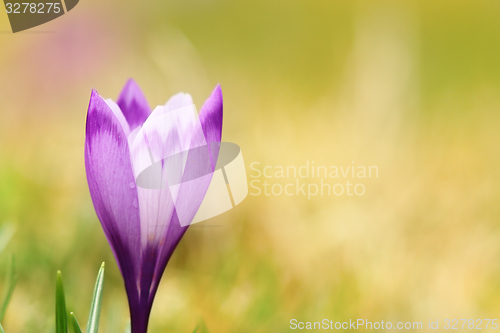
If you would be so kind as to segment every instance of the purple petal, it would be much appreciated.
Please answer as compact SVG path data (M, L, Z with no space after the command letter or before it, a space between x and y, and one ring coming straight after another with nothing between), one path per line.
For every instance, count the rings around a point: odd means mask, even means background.
M213 165L210 168L210 162L205 160L210 157L210 152L217 154L221 138L222 124L222 94L220 86L218 84L212 94L207 100L201 110L199 119L205 138L201 138L197 131L193 132L189 150L187 154L187 161L183 176L183 183L179 186L175 206L175 210L168 228L165 239L158 258L158 264L154 276L152 289L150 299L151 305L164 270L172 254L187 228L179 219L179 214L183 215L183 219L187 219L192 220L203 200L211 180L211 172L207 175L207 171L214 171L217 155L215 157ZM217 150L207 148L205 152L203 144L206 143L216 143ZM194 175L206 175L193 180L191 180ZM191 181L184 181L187 179Z
M189 117L189 114L175 111L169 113L164 106L159 106L153 112L140 129L133 141L131 148L131 153L134 166L135 176L139 176L144 171L148 171L153 165L153 174L145 176L154 184L153 188L145 188L139 180L137 190L140 210L141 228L141 241L140 248L141 256L140 277L137 283L139 291L139 305L136 312L131 313L131 322L132 332L146 332L149 314L156 289L152 291L159 281L163 271L167 262L186 228L181 229L179 223L176 223L175 200L176 193L172 193L170 188L160 183L165 180L164 174L168 174L172 171L165 169L169 166L162 161L169 156L182 152L183 148L183 142L190 138L191 132L177 125L185 123L182 118ZM161 250L168 247L167 252Z
M139 177L144 170L148 169L149 171L154 163L160 169L155 169L152 175L148 176L149 182L158 183L154 188L144 188L141 182L139 183L138 192L141 220L142 242L143 249L149 241L158 243L163 239L166 232L174 211L175 193L171 193L170 188L163 186L162 182L165 181L164 175L170 173L170 170L164 169L168 166L161 161L166 158L182 151L182 138L177 125L176 112L165 112L164 107L158 106L144 124L135 138L131 148L135 176ZM189 134L185 132L185 136Z
M136 281L140 267L140 219L137 190L133 173L127 139L124 131L119 121L111 109L95 90L91 96L87 117L85 147L85 164L88 183L92 200L98 217L116 258L125 282L131 310L138 306L138 297Z
M213 91L211 95L205 102L200 112L200 121L202 125L203 130L205 134L207 142L220 142L222 133L223 113L223 104L222 91L220 85L217 85Z
M124 115L130 126L130 131L133 131L136 127L141 126L148 117L151 112L149 105L144 95L141 90L137 84L133 79L129 79L123 89L118 99L117 103Z
M190 224L201 204L212 179L212 173L215 169L220 145L222 126L222 111L223 107L221 87L218 84L201 109L199 119L201 129L196 128L197 130L192 133L190 146L186 158L186 163L181 184L177 186L178 190L175 206L178 219L183 227Z
M205 102L201 109L199 117L206 140L207 144L210 144L212 155L212 166L215 170L219 149L219 144L221 141L223 118L223 104L222 93L220 85L217 85L210 96Z
M167 265L175 249L182 238L182 237L187 230L188 226L185 227L181 226L176 214L174 214L165 237L164 242L160 249L157 257L157 261L156 266L150 281L150 291L148 299L148 304L149 308L151 308L162 276Z
M146 121L134 140L132 151L136 175L154 162L158 163L162 175L166 173L167 186L155 189L138 188L143 236L142 243L143 252L140 288L140 301L142 309L150 309L163 272L172 254L202 202L211 180L211 172L215 169L211 165L209 149L206 145L208 137L211 142L220 143L222 120L222 95L218 86L205 104L198 119L189 107L193 102L188 94L178 94L171 98L164 108L158 106ZM142 317L132 321L132 326L142 330L145 323ZM176 156L185 163L179 173ZM174 162L163 162L170 156L174 156ZM177 170L167 170L172 167ZM172 179L169 175L177 176Z

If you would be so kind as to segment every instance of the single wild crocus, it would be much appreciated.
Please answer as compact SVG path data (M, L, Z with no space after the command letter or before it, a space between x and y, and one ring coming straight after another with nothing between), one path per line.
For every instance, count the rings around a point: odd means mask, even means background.
M152 112L141 90L133 80L129 80L120 95L117 102L103 99L96 91L92 91L87 115L85 149L85 166L91 197L97 214L122 274L129 302L132 333L146 333L152 304L163 272L173 252L196 213L207 191L217 160L221 138L223 111L221 86L216 87L201 109L198 117L190 95L182 93L175 95L163 106L156 107Z

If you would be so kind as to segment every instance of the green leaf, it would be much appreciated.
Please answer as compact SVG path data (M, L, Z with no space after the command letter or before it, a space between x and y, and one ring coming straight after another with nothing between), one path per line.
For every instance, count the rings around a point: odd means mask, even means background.
M77 320L76 317L72 311L70 314L70 316L74 332L75 333L82 333L81 329Z
M56 333L67 333L67 317L65 301L65 297L62 279L61 271L57 271L56 290Z
M0 333L5 333L1 324L0 325Z
M97 333L98 331L99 321L101 308L104 277L104 272L105 266L104 262L103 262L99 271L97 277L94 290L89 316L87 324L86 333Z
M17 282L17 276L15 270L15 258L12 254L11 259L9 264L8 275L7 280L5 286L5 295L1 304L0 313L0 322L2 322L4 318L6 311L14 290L15 286Z

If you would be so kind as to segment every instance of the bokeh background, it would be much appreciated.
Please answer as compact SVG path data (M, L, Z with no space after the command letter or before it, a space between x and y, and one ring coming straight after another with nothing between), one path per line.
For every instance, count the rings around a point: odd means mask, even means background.
M150 332L191 332L201 319L211 332L288 332L290 318L302 321L365 319L372 321L422 321L426 326L428 319L497 318L500 311L500 2L492 0L353 1L209 0L123 1L82 0L72 11L53 22L12 35L6 14L0 14L0 224L14 227L14 236L0 255L0 282L4 281L10 254L15 253L19 280L3 325L7 332L53 332L54 322L54 295L56 270L63 272L68 308L85 324L96 274L102 260L107 264L101 332L124 332L129 316L122 280L95 214L87 188L83 156L85 119L91 89L115 99L129 76L140 84L152 107L164 103L174 92L190 92L199 108L218 82L224 92L224 140L240 144L249 176L252 161L271 166L304 165L308 160L322 166L376 165L380 177L365 180L366 192L363 196L250 196L235 209L190 228L167 267L152 313ZM273 179L284 184L295 179Z

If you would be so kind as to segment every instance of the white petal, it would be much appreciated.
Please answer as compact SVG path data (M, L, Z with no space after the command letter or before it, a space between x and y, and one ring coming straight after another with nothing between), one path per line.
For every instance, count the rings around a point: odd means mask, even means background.
M123 129L127 137L130 133L130 128L128 123L123 113L118 105L111 99L106 99L105 101L106 103L111 109L114 115L115 115Z

